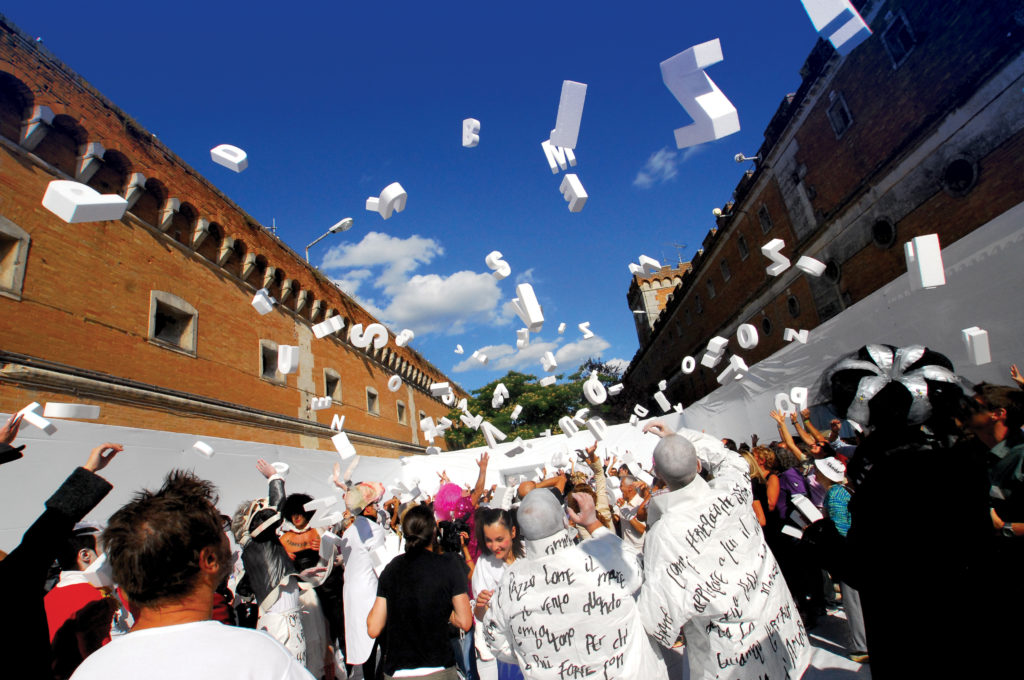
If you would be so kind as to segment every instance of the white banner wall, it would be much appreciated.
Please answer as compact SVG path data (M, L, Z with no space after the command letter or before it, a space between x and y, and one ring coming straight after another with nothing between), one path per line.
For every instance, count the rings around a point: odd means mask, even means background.
M942 248L946 285L931 289L911 291L906 273L810 332L807 345L794 341L765 360L753 365L746 378L726 384L684 410L685 427L747 442L754 432L765 442L778 438L776 429L767 412L775 407L775 395L797 386L808 387L812 404L822 371L842 355L872 342L899 346L920 344L947 355L959 373L970 381L1010 384L1009 367L1012 363L1024 364L1021 339L1024 334L1024 308L1020 296L1024 289L1024 203L1018 205L953 244ZM992 362L978 367L969 363L960 330L974 326L988 331Z

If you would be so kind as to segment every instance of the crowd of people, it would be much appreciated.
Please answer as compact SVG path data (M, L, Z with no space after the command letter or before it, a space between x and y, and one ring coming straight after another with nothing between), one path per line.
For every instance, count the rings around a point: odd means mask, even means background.
M922 672L985 668L1008 656L1024 591L1016 576L1024 548L1024 398L1014 366L1015 387L961 384L945 357L925 349L869 345L825 370L818 393L836 417L820 431L808 411L769 414L779 433L773 442L739 442L650 422L643 429L658 436L649 470L631 453L618 460L593 443L569 466L519 483L513 495L486 488L489 454L482 454L475 486L458 486L443 475L433 497L386 498L384 484L333 476L344 504L337 511L302 493L288 493L280 470L260 459L255 468L267 483L267 496L245 502L230 517L218 511L216 488L188 471L171 471L160 489L140 492L102 525L81 521L112 488L99 474L122 450L116 443L97 446L46 503L46 509L0 566L20 617L5 617L0 634L24 658L29 678L187 677L529 679L682 677L685 657L691 678L800 678L811 660L810 630L829 611L843 610L849 629L847 655L884 679L913 667ZM21 456L16 415L0 431L0 453L6 461ZM854 427L853 437L840 437L846 422ZM942 645L954 628L956 644Z

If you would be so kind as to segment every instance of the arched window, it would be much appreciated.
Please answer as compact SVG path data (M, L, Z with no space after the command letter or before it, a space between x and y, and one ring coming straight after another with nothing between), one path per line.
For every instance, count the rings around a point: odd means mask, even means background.
M33 101L30 89L23 83L12 75L5 73L0 73L0 135L15 142L19 142L23 124L31 116Z
M88 181L88 185L102 194L113 194L122 195L125 188L130 171L130 162L124 154L118 151L110 149L105 151L101 165Z
M188 203L182 202L177 212L174 214L169 227L166 232L171 238L187 247L191 247L191 240L197 218L199 217L198 212L195 207Z
M155 229L159 229L160 217L160 212L168 196L167 190L161 181L150 177L145 183L143 191L132 207L131 212L137 217Z
M54 117L50 130L34 149L35 155L63 172L71 178L75 178L78 161L79 149L88 143L88 136L86 131L79 125L77 121L69 116L61 114Z
M217 263L223 241L224 233L223 228L218 224L214 222L210 222L205 225L206 233L200 242L196 252L203 257L211 262ZM194 230L193 235L194 240L197 236Z

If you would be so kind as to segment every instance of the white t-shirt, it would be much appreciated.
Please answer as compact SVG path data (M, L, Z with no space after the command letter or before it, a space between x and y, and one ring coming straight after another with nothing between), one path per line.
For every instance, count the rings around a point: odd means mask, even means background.
M506 563L489 554L481 554L475 565L472 580L472 588L474 600L473 604L475 610L475 597L484 590L496 591L506 568ZM478 624L474 628L474 640L479 659L485 661L490 661L494 659L484 639L483 626Z
M145 677L149 680L195 680L233 678L279 680L309 680L313 677L288 652L285 648L268 634L250 629L228 626L216 621L203 621L135 631L118 637L85 659L72 676L73 680L109 680L113 678Z
M630 520L637 517L639 507L643 502L643 498L637 493L631 501L627 503L619 509L620 524L622 532L622 539L626 547L639 553L643 552L644 538L645 534L640 532L633 527Z

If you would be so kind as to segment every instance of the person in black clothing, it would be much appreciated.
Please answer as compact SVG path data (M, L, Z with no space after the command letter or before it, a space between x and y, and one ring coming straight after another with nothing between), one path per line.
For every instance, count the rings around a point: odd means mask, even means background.
M465 577L456 560L436 553L437 524L432 511L423 505L408 509L402 522L407 551L390 562L380 576L376 599L367 619L368 634L375 639L383 634L383 668L387 679L400 670L424 670L422 674L406 677L422 677L434 680L456 680L455 657L448 639L446 623L451 623L466 632L472 627L472 616Z
M46 510L26 531L20 543L0 564L0 581L9 586L5 602L9 615L0 617L0 637L6 649L17 652L21 665L18 678L52 678L50 641L44 603L44 586L48 571L62 547L69 539L75 525L109 493L113 486L97 474L124 448L120 444L105 443L92 450L86 463L75 470L46 502ZM8 446L17 432L17 420L12 418L0 431L0 443L3 449L20 452L20 448Z
M852 520L848 535L848 573L844 579L860 592L873 678L901 677L911 667L916 675L990 677L988 665L999 651L992 647L992 607L997 601L986 573L986 540L990 532L988 482L983 458L978 455L976 442L965 438L959 426L965 419L966 397L947 357L920 346L897 348L885 345L868 345L830 367L822 377L821 397L831 403L837 415L857 422L869 433L857 449L846 470L853 494L849 507ZM928 472L937 472L930 484Z

